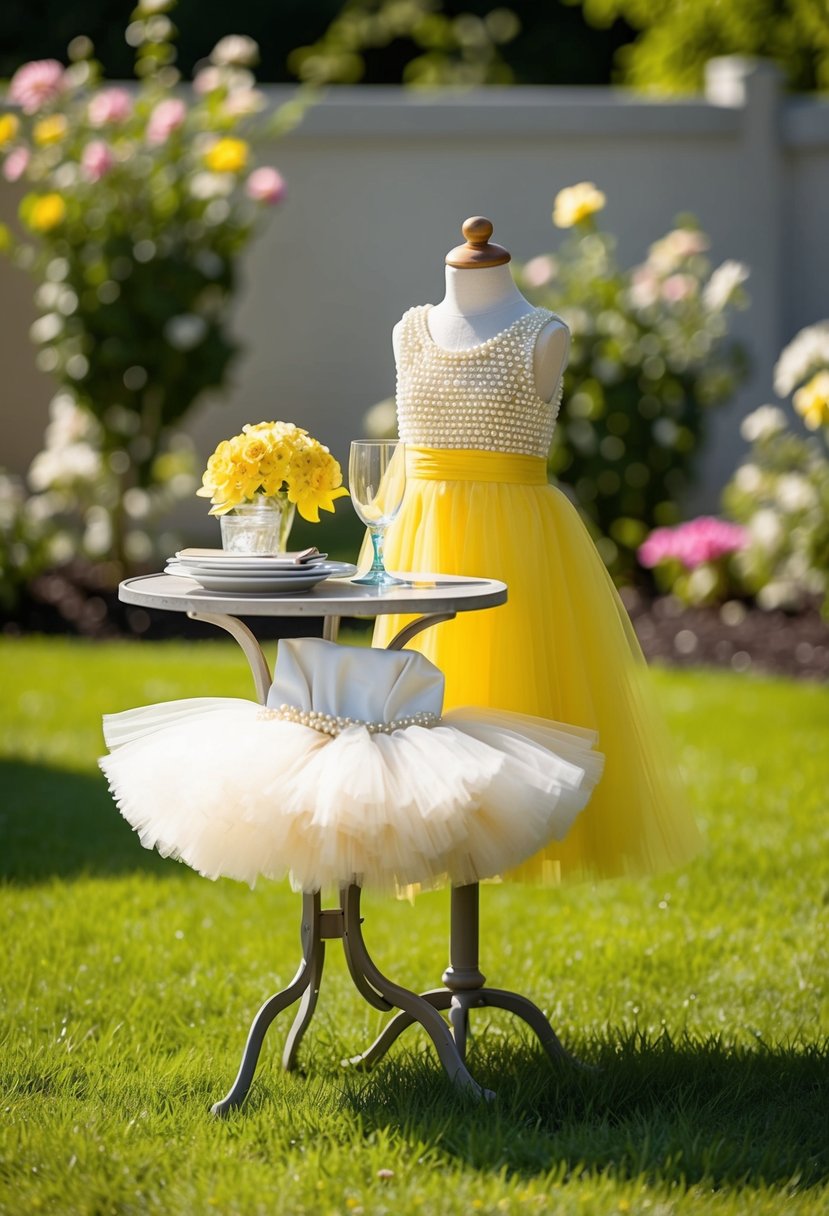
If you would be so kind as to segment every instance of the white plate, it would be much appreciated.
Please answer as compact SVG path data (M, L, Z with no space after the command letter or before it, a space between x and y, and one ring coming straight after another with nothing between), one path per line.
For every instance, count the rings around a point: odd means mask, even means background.
M327 561L310 565L269 567L205 566L168 559L168 565L174 565L179 573L185 572L198 579L201 575L240 578L283 577L287 578L304 577L309 574L322 572L330 576L339 572L340 564Z
M323 567L317 566L310 569L298 568L296 574L282 571L259 575L244 575L237 573L203 573L196 575L192 570L177 563L168 564L165 573L188 577L199 583L204 589L218 591L264 593L268 592L297 593L308 590L329 578L345 578L357 573L357 567L346 563L327 562Z
M325 577L348 577L355 572L357 568L349 564L329 560L309 566L304 565L274 568L239 569L235 566L218 568L198 566L194 564L187 564L168 558L167 568L175 568L175 573L199 579L203 576L229 578L240 581L255 578L274 578L285 579L306 578L310 575L321 575Z
M167 560L190 569L214 570L225 572L243 571L253 573L272 573L285 571L304 570L315 568L327 561L328 555L323 553L300 563L277 556L253 555L223 555L218 550L215 556L206 556L201 557L177 554Z

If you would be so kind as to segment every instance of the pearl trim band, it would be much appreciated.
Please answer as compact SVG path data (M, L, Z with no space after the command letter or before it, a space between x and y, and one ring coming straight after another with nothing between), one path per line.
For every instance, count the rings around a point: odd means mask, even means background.
M354 727L364 727L372 734L390 734L395 731L413 726L418 726L429 729L440 724L441 720L439 715L425 711L418 712L412 715L387 722L381 721L369 721L348 717L331 715L313 710L302 710L295 706L283 704L276 709L264 708L257 713L257 721L279 720L297 723L333 737L338 736L342 731Z

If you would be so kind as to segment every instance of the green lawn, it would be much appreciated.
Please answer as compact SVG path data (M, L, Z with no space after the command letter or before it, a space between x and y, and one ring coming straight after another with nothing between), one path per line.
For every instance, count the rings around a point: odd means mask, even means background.
M337 943L331 943L321 1001L303 1048L308 1076L284 1076L277 1066L286 1020L272 1026L248 1104L225 1122L212 1119L208 1109L233 1080L250 1019L261 1000L289 980L298 956L298 899L286 887L207 883L181 865L147 854L117 814L97 769L101 712L190 694L251 694L243 659L230 643L85 645L77 642L4 639L0 644L3 695L0 711L0 922L3 944L0 997L0 1212L228 1214L550 1212L588 1216L615 1214L825 1213L829 1207L829 860L829 695L821 687L703 672L655 675L708 842L707 852L684 871L643 881L543 890L491 885L482 889L483 968L492 983L524 991L544 1007L567 1045L598 1070L552 1067L506 1013L473 1014L472 1071L499 1094L489 1106L455 1096L421 1033L410 1029L374 1074L351 1074L338 1061L364 1046L384 1021L353 992ZM366 899L366 939L386 973L424 987L435 985L445 961L447 897L441 892L409 904Z

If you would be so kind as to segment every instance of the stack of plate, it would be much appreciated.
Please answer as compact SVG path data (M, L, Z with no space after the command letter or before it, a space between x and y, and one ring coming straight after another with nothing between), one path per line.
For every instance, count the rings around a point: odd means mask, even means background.
M297 593L308 590L328 578L348 578L357 572L357 566L328 560L327 555L313 552L296 555L259 555L231 554L220 550L181 550L166 564L165 573L189 577L209 591L265 593Z

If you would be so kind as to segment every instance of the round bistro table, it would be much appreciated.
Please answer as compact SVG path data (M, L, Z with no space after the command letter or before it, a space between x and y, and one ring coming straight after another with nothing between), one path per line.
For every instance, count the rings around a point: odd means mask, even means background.
M299 1045L315 1011L322 978L326 940L341 939L349 972L358 991L371 1006L385 1012L398 1011L368 1050L342 1063L366 1069L381 1059L404 1029L417 1022L428 1032L450 1081L458 1088L489 1099L495 1095L479 1086L465 1066L469 1009L488 1006L506 1009L526 1021L553 1060L571 1060L542 1011L523 995L487 986L479 967L479 884L452 887L451 894L449 964L441 977L444 986L419 994L387 979L372 960L363 939L359 885L350 884L341 888L338 907L322 909L320 891L303 894L301 925L302 958L293 980L286 988L266 1000L253 1019L237 1076L228 1094L211 1109L221 1116L242 1103L251 1085L266 1032L276 1016L298 1000L300 1004L283 1050L282 1065L287 1071L296 1068ZM390 614L414 616L387 647L398 650L425 628L454 618L458 612L493 608L507 601L507 586L495 580L442 575L406 575L405 585L374 589L341 579L329 579L306 592L286 594L207 591L191 578L164 573L127 578L119 587L119 598L125 603L150 609L178 612L228 631L240 645L250 666L259 704L265 704L271 682L270 668L254 632L240 617L324 618L323 637L336 642L341 617L374 617ZM440 1015L448 1010L449 1024Z

